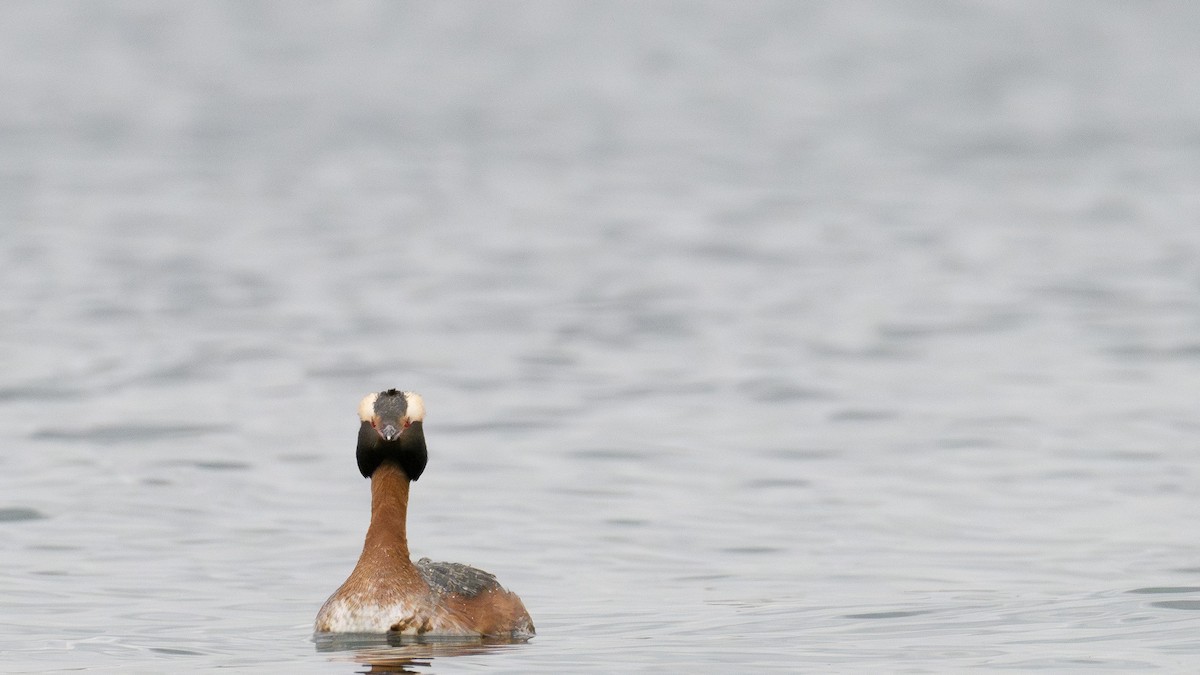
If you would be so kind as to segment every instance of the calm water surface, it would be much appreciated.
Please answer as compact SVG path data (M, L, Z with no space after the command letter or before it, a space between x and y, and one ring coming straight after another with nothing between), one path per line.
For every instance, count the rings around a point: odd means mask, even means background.
M356 673L371 665L427 672L731 671L1194 670L1200 663L1200 548L1193 527L1200 503L1200 84L1200 10L1186 3L755 3L751 4L15 3L0 9L0 493L0 671ZM540 633L519 645L313 643L311 619L354 564L367 523L369 488L354 466L355 408L362 394L394 385L425 394L431 459L410 509L413 554L481 565L523 596Z

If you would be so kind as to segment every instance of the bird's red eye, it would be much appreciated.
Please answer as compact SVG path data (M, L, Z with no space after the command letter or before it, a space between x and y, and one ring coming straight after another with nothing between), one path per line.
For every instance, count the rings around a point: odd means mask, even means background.
M406 419L403 423L403 427L405 428L409 428L411 421Z
M371 425L373 428L377 428L377 421L373 419L372 421L371 419Z

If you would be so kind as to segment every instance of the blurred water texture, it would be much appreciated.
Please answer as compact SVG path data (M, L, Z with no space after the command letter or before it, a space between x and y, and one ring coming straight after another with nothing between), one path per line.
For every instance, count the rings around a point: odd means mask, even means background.
M442 672L489 670L539 672L838 670L879 671L1193 669L1200 659L1200 556L1191 527L1200 498L1195 407L1200 387L1200 123L1200 6L1184 3L1059 2L773 3L28 3L0 6L0 537L0 669L13 672L157 672L213 669L348 673L364 664ZM355 404L365 392L395 386L425 395L431 459L410 511L413 554L483 566L524 597L540 631L528 645L464 647L366 645L326 652L310 641L313 614L354 563L366 525L369 490L354 468Z

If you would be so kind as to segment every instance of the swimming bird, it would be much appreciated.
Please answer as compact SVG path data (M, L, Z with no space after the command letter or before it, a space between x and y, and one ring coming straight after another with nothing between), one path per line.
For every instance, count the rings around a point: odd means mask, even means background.
M412 635L467 636L525 638L533 636L536 630L519 596L503 588L492 574L461 563L431 562L427 557L412 563L407 541L406 520L410 484L422 475L428 458L423 426L425 412L423 398L417 393L390 389L364 397L359 406L360 425L356 457L361 474L371 480L371 516L361 556L348 578L321 607L314 622L317 633L396 633Z

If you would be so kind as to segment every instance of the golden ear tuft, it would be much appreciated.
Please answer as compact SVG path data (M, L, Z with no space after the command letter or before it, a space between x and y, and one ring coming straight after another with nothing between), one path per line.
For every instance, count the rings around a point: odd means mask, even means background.
M358 412L361 421L366 422L370 422L374 417L374 405L379 395L378 393L372 393L365 396L361 401L359 405Z
M417 392L407 391L404 394L406 402L406 417L412 422L418 422L423 421L425 413L423 399Z

